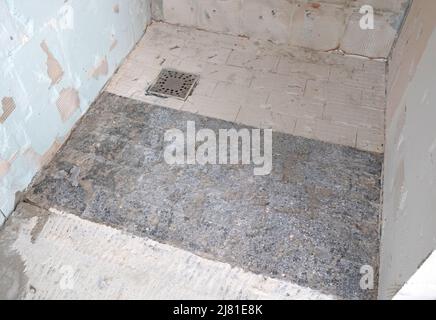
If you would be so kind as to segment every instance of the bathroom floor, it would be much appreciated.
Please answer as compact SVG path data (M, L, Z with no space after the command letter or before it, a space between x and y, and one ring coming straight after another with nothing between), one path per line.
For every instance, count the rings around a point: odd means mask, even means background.
M168 298L185 299L206 298L227 299L250 298L285 299L376 298L376 288L365 290L361 288L362 266L371 266L376 284L378 265L380 184L383 145L384 63L329 53L319 53L158 23L154 23L80 122L65 145L50 164L37 176L0 236L0 254L11 263L0 266L3 275L0 295L34 298ZM253 165L168 165L163 158L165 130L176 128L186 131L187 121L195 121L197 129L206 128L216 132L220 129L261 127L273 129L272 173L265 176L253 176ZM145 95L145 91L164 67L200 74L200 82L187 101ZM20 287L7 288L19 278Z

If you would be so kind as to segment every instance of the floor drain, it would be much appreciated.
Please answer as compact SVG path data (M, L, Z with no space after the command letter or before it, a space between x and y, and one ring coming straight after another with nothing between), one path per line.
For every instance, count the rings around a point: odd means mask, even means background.
M199 77L198 75L182 72L176 70L170 69L163 69L156 80L149 88L147 91L147 94L167 97L174 97L180 99L186 100L191 93L193 89L198 81Z

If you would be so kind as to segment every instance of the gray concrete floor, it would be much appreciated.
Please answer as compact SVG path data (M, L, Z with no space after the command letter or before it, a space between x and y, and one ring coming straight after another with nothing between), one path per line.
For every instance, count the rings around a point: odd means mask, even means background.
M24 201L42 210L74 215L101 225L106 225L137 237L173 247L210 261L214 261L285 283L315 290L320 293L341 298L359 299L375 298L377 290L362 290L359 285L361 277L360 268L364 265L373 266L377 275L378 265L380 182L382 155L280 133L273 133L273 172L266 176L253 176L253 165L169 165L163 160L164 131L171 128L185 129L187 120L196 121L197 129L208 128L213 130L243 127L233 123L166 108L150 106L145 103L103 92L74 131L70 139L47 168L40 173L25 196ZM170 288L160 287L160 298ZM9 232L9 245L17 233ZM10 250L3 246L2 251Z

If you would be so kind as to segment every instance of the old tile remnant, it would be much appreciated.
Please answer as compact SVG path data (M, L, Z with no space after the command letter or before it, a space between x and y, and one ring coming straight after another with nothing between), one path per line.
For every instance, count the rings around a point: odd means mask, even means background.
M375 298L375 291L362 291L359 285L361 265L372 265L377 273L378 243L378 220L382 155L280 133L273 133L273 170L270 176L253 176L253 165L169 165L163 160L165 130L175 128L186 130L187 120L195 121L197 128L226 129L243 127L233 123L171 109L151 106L141 102L107 93L103 93L88 112L54 160L33 182L25 198L43 208L67 212L181 248L253 272L293 282L299 285L346 298Z
M15 109L16 107L14 100L12 97L4 97L1 102L3 111L0 116L0 123L4 123L6 120L11 114Z
M62 79L64 72L60 64L53 55L49 49L45 41L41 42L41 47L46 54L47 56L47 73L52 82L51 81L51 85L55 85L56 84Z
M61 91L57 100L56 105L61 116L62 121L67 121L74 113L80 106L80 100L79 95L76 89L72 88L65 88Z

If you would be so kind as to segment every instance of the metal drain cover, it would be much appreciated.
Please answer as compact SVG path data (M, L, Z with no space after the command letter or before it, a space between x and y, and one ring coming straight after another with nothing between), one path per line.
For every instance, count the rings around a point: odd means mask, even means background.
M186 100L191 93L198 81L199 77L198 75L182 72L176 70L170 69L163 69L160 73L154 84L151 85L147 91L147 94L168 97L174 97L179 99Z

